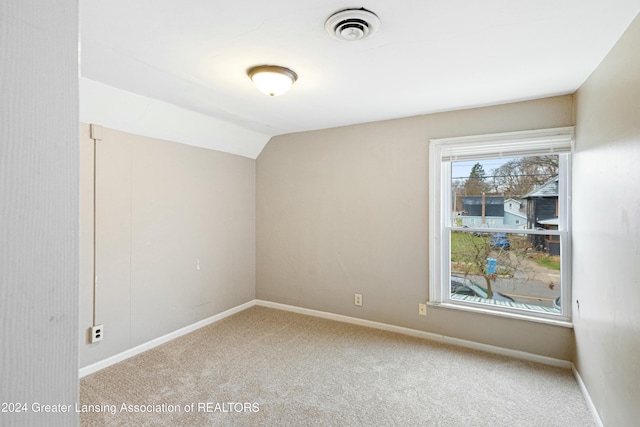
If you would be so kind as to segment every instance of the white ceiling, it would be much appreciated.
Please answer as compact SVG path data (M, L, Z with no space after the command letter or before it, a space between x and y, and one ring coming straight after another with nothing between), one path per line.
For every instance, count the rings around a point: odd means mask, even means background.
M239 140L264 140L257 153L239 153L254 158L272 135L537 98L574 92L596 68L640 10L640 0L363 0L355 3L327 0L186 0L81 0L81 73L85 83L81 88L81 109L95 111L108 108L109 98L100 87L116 88L127 97L146 100L146 114L153 104L190 113L207 124L208 130L221 129L231 145L236 134ZM372 38L357 42L341 42L327 36L323 23L334 12L351 7L364 7L376 13L383 24ZM288 94L270 98L257 91L245 73L249 67L263 63L288 66L300 77ZM110 114L123 109L114 105Z

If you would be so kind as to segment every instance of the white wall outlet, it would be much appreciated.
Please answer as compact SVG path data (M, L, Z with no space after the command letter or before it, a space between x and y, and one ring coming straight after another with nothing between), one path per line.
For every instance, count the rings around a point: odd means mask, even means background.
M420 303L419 306L419 315L421 316L425 316L427 315L426 310L427 312L427 305L423 303Z
M103 329L104 329L103 325L95 325L90 328L90 343L95 343L100 341L103 339L104 333Z
M354 297L354 304L357 306L361 306L363 305L363 301L362 294L360 294L356 293Z

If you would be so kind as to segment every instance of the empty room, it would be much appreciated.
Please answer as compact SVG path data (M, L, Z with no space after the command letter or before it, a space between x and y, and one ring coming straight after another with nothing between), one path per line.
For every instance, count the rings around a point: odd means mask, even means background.
M512 2L366 1L356 4L329 1L217 2L59 0L50 4L28 0L0 5L0 84L2 91L0 158L1 229L0 425L124 425L541 426L635 426L640 418L640 262L640 4L637 0Z

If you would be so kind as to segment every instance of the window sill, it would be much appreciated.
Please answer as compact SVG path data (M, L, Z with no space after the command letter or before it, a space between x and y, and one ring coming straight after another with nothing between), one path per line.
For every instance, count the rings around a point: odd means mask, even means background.
M528 321L569 328L573 328L573 324L570 321L561 319L555 319L544 317L529 315L525 313L517 313L502 311L467 305L447 302L440 303L428 302L427 305L437 308L452 309L475 313L508 318L512 319Z

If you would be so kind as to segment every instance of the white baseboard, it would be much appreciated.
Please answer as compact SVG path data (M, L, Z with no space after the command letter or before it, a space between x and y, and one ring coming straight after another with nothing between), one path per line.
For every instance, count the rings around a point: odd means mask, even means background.
M508 356L552 366L565 368L569 369L573 367L571 362L521 351L504 348L446 336L413 329L336 314L256 299L243 304L153 340L80 369L79 376L81 378L146 351L203 327L214 323L227 317L256 305L264 307L282 310L332 320L383 330L426 339L472 349Z
M103 360L79 369L79 377L81 378L96 372L100 370L146 351L203 327L212 324L255 305L257 301L253 300L230 309L218 314L160 337L154 339L150 341L115 355Z
M211 324L256 305L286 311L378 329L426 339L434 341L516 358L562 368L571 368L583 396L592 415L597 427L604 427L587 389L579 373L573 364L567 361L529 353L450 337L413 329L326 312L256 299L230 309L223 312L140 345L113 356L80 369L79 376L81 378L179 337Z
M584 383L579 373L572 362L505 348L474 342L407 328L326 312L278 303L260 300L255 300L255 305L298 313L306 315L359 325L431 340L496 354L508 356L556 367L571 369L575 377L581 392L597 427L605 427Z
M288 305L261 300L256 300L255 305L288 311L306 315L328 319L388 331L431 340L436 342L445 343L481 351L518 358L524 360L535 362L551 366L559 367L568 369L572 367L572 363L568 361L534 354L526 352L499 347L451 337L403 327L346 316Z
M583 396L595 422L597 427L604 427L604 425L591 398L587 388L575 366L572 364L571 368L578 384L580 390Z

